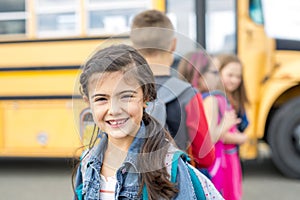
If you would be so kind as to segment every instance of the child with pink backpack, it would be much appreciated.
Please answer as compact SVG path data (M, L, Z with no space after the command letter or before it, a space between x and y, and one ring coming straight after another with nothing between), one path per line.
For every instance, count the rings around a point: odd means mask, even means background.
M214 65L213 61L218 61L209 59L207 55L205 55L203 51L192 52L191 56L179 65L179 71L184 78L194 84L193 86L198 88L202 93L204 101L203 102L206 116L212 141L215 143L215 150L216 158L214 163L208 169L212 182L225 199L232 200L238 200L242 199L242 172L238 152L238 145L242 144L247 141L247 136L238 131L237 126L241 121L237 116L235 111L229 102L226 97L219 73L218 69ZM185 62L187 66L183 66Z
M242 197L242 174L240 162L238 152L238 145L243 144L247 140L247 136L238 132L236 124L240 123L240 119L237 118L235 113L232 107L223 93L219 91L213 91L207 94L209 95L204 94L204 106L206 110L212 110L216 113L209 114L210 111L207 111L207 118L210 119L212 115L217 116L217 121L212 119L209 124L210 127L215 127L210 129L213 135L219 135L219 139L215 144L216 155L216 159L213 165L208 168L209 173L212 181L215 186L221 193L225 199L234 200L240 200ZM212 107L207 109L207 106Z

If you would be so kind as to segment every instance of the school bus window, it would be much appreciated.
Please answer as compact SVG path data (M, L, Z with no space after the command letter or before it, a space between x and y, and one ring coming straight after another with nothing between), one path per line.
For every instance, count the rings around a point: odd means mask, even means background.
M249 3L249 13L250 17L255 23L259 24L263 24L264 22L262 10L262 4L261 0L250 0Z
M74 36L79 35L80 33L80 4L79 0L38 0L36 4L37 32L38 37Z
M0 0L0 34L4 35L15 34L25 34L26 32L26 17L27 19L26 11L25 0L13 0L9 1L5 0Z
M132 19L134 15L143 10L151 8L151 0L124 0L120 1L120 0L116 1L106 0L90 0L87 4L87 30L88 34L92 35L99 34L116 34L128 32L130 28L130 24Z

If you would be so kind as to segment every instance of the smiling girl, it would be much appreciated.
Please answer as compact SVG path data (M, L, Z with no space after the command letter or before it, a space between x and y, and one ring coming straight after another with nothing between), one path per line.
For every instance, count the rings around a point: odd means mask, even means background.
M247 97L243 79L243 66L240 60L236 55L230 54L221 54L215 57L218 62L218 66L227 96L230 102L241 121L238 125L238 130L243 133L247 127L249 122L246 115L245 106L248 102L248 98Z
M156 98L155 84L153 74L144 58L132 47L125 45L116 45L97 51L85 64L80 78L81 90L84 99L88 104L92 112L94 122L99 129L97 137L100 141L95 146L83 153L76 177L75 184L76 199L149 199L153 200L160 199L196 199L201 190L203 199L223 199L208 179L188 164L184 158L174 156L180 151L174 145L170 135L155 119L145 112L147 102L152 101ZM195 174L200 185L195 185L191 174Z

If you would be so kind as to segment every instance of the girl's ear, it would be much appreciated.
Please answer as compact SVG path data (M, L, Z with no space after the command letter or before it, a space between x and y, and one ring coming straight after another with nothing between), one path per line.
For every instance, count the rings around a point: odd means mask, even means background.
M89 106L90 104L89 100L87 96L83 96L83 98L84 102L88 104Z
M170 49L171 52L174 52L176 49L177 44L177 40L178 39L174 38L173 37Z
M145 101L143 105L143 108L147 108L148 104L146 101Z
M146 99L145 99L143 104L143 108L147 108L149 100L149 98L148 98Z

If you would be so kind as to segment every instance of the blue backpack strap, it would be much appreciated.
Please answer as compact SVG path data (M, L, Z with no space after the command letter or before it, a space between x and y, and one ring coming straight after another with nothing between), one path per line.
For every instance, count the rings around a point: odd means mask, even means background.
M204 99L209 96L210 96L210 93L208 92L204 92L201 94L203 99Z
M145 184L144 183L142 194L143 194L143 198L142 199L144 200L148 200L148 194L147 189Z
M176 182L177 174L178 163L178 159L182 156L186 156L186 154L182 151L176 151L173 156L171 171L171 182L174 183Z
M194 189L197 199L198 200L205 200L206 198L203 190L202 185L198 178L198 177L195 172L191 167L191 166L188 165L188 168L191 179Z
M76 188L75 192L77 196L77 200L82 200L82 194L83 184L81 184Z
M244 132L244 131L248 126L249 122L245 111L244 113L239 112L238 115L238 117L242 120L240 124L238 124L238 127L237 127L240 132Z
M174 154L172 162L171 173L171 182L174 183L176 182L177 173L178 161L179 157L184 154L182 151L176 151ZM143 187L143 200L148 200L148 194L147 189L145 184Z
M200 181L198 177L195 172L189 164L187 164L187 166L192 183L197 199L198 200L205 200L206 198ZM185 162L189 160L189 157L184 152L180 151L176 151L173 157L172 163L171 174L171 182L174 183L176 182L177 174L178 162L179 158L182 158Z
M174 183L176 182L177 175L178 161L179 157L182 157L180 156L185 155L184 152L180 151L176 151L173 156L172 162L171 173L171 182ZM147 189L145 184L143 187L143 200L148 200L148 194Z
M191 179L195 194L196 194L197 200L205 200L206 198L200 181L197 175L189 164L187 164L188 171ZM173 156L172 162L171 173L171 182L174 183L176 182L177 175L178 161L181 157L185 162L189 160L189 157L182 151L176 151ZM143 200L148 200L148 194L147 189L145 184L143 187Z

